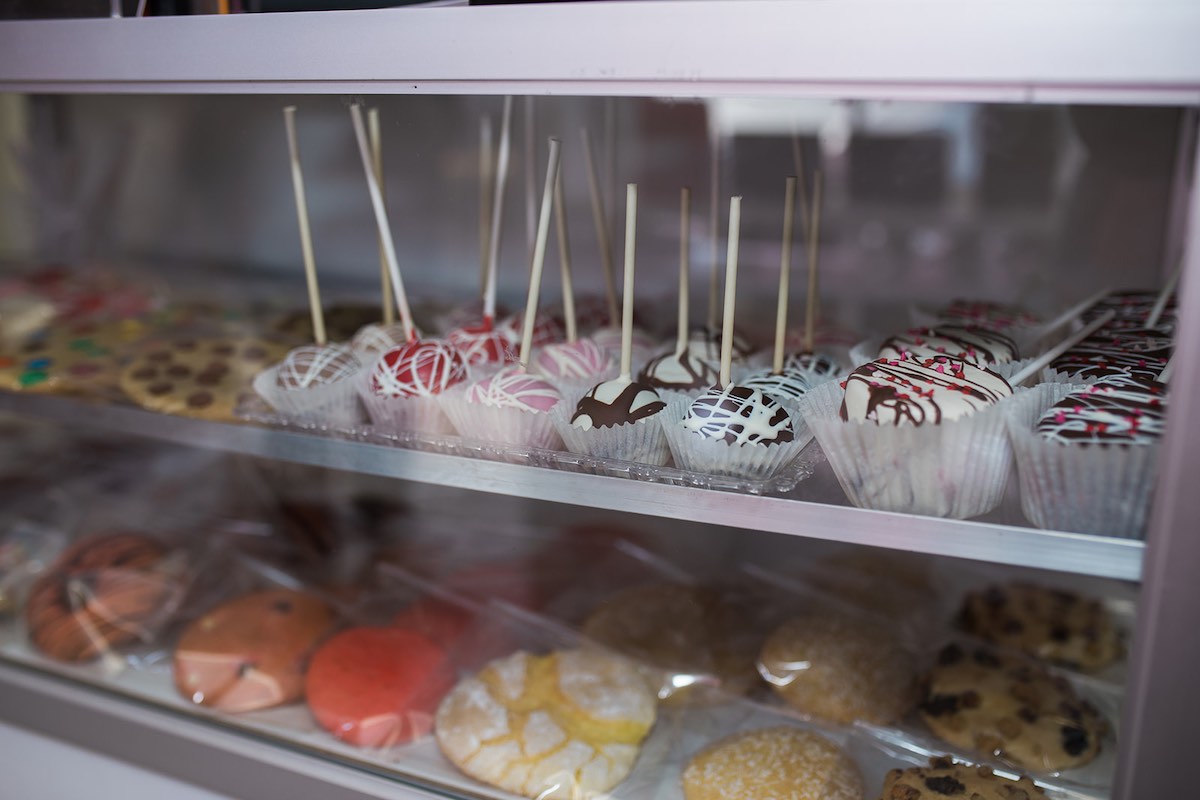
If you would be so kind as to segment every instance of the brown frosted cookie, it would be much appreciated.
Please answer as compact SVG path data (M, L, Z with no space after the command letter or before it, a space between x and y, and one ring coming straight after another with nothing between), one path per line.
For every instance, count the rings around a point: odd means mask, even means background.
M887 774L879 800L938 800L942 798L960 798L964 800L1034 800L1045 796L1045 792L1025 776L1013 780L995 775L990 768L957 764L949 757L931 758L929 767L918 767L905 770L894 769Z
M171 340L148 346L123 369L120 376L120 387L133 401L150 410L176 415L228 421L235 419L234 411L242 400L253 395L251 384L256 375L283 357L287 349L273 342L254 339L205 338Z
M787 703L803 713L838 723L850 723L859 719L883 725L894 722L910 710L916 703L916 675L912 657L888 629L863 620L829 612L811 614L785 622L766 639L759 660L759 673Z
M932 732L950 744L1002 758L1022 768L1051 771L1082 766L1097 756L1108 725L1092 706L1080 699L1066 679L1050 675L1043 667L1025 658L1005 655L984 647L967 648L951 643L939 653L937 665L928 673L920 713Z
M193 622L184 632L175 650L173 667L175 684L180 694L193 702L234 713L271 707L295 701L303 695L305 669L310 653L334 625L334 615L326 602L312 595L285 589L276 589L252 593L220 605Z
M115 392L121 362L129 347L144 334L145 328L139 321L127 321L97 324L65 324L36 333L16 345L0 349L0 388L16 391L85 395L101 395Z
M622 653L652 669L651 681L662 698L680 702L702 700L702 687L718 685L727 692L744 693L755 681L754 657L759 640L747 628L747 620L737 614L736 597L719 590L674 584L660 584L623 590L594 609L583 625L583 636ZM691 679L699 679L693 684L686 683Z
M970 593L965 598L959 619L964 630L991 642L1019 650L1052 663L1090 672L1100 670L1116 661L1123 654L1122 637L1111 615L1100 601L1073 593L1025 583L1013 583Z
M443 700L434 719L437 739L443 754L462 771L477 780L526 797L542 799L592 797L613 788L628 775L656 718L656 699L637 669L624 659L592 651L566 650L539 657L522 651L492 662L478 674L462 680Z
M148 624L161 616L163 609L177 593L170 577L157 570L166 555L166 549L155 540L139 534L118 533L92 537L78 542L63 553L53 567L35 582L28 597L25 614L31 640L40 651L53 658L66 661L92 660L113 647L146 637Z
M853 760L838 747L820 735L792 727L780 726L735 734L711 745L691 758L681 776L684 800L854 800L862 800L864 793L863 780Z

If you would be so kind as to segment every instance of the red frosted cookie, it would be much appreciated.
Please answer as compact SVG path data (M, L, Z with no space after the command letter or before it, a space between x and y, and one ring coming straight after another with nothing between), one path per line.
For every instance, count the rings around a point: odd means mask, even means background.
M305 662L316 644L333 626L334 616L327 604L315 596L290 590L278 589L252 593L218 606L191 624L183 634L175 652L174 674L177 691L193 702L236 713L280 705L299 699L303 691Z
M328 640L313 655L306 678L306 698L311 711L321 725L342 740L362 747L385 747L413 740L430 732L438 702L455 682L444 649L425 636L408 629L359 627L346 630Z

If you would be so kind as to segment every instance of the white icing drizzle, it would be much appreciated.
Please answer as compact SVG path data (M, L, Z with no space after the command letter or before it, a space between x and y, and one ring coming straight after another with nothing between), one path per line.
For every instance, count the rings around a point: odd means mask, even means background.
M1003 377L989 370L946 356L916 358L880 359L857 368L843 384L845 395L841 409L842 419L868 421L883 425L938 423L967 416L1012 394L1012 388Z
M726 388L714 387L693 402L681 424L686 429L704 438L723 440L732 445L771 445L793 441L795 434L791 420L786 410L775 400L757 389L732 384Z
M793 370L817 377L835 376L842 368L838 360L830 354L819 352L812 353L794 352L785 356L784 365L784 371Z
M500 326L490 330L483 330L481 326L469 326L450 331L447 335L447 341L460 351L469 365L515 360L515 351L516 343L509 335L508 331Z
M606 352L589 339L580 339L573 343L562 342L543 346L534 357L533 368L540 374L549 378L588 378L597 376L612 368L613 361Z
M456 349L439 340L423 340L400 345L384 353L375 363L370 378L370 390L376 395L387 397L401 397L432 396L465 379L467 375L465 360Z
M350 378L360 370L362 365L350 350L340 345L307 345L292 350L278 367L277 384L284 389L301 389L338 382Z
M977 366L985 366L991 363L1007 363L1017 358L1017 348L1013 341L1001 333L974 326L943 325L938 327L913 329L891 337L882 344L877 359L899 358L907 354L919 357L945 355L964 360Z
M511 365L503 368L496 373L479 381L468 388L465 399L469 402L499 408L511 408L532 412L547 412L561 400L561 394L551 385L545 381L524 371L519 365Z
M405 343L407 339L402 325L397 323L392 325L370 324L363 327L356 333L351 342L351 348L361 356L369 357L386 352Z
M1166 411L1166 384L1147 382L1122 377L1117 380L1106 380L1069 394L1045 412L1037 424L1037 431L1043 438L1066 444L1121 444L1144 445L1156 442L1164 434Z
M680 353L672 351L653 358L644 366L639 376L641 381L657 389L688 390L711 386L718 382L719 374L715 365L697 356L689 348Z
M780 399L798 399L804 396L812 387L811 377L816 374L795 369L784 368L784 372L778 374L768 371L762 372L748 378L742 382L743 386L760 390L770 396Z

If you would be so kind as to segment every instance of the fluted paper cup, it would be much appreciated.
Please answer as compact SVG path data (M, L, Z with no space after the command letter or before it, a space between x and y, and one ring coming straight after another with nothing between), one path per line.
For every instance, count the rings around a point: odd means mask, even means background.
M1046 383L1016 399L1010 406L1007 422L1017 464L1022 508L1027 518L1039 528L1127 538L1142 538L1153 494L1160 447L1156 444L1075 444L1047 440L1035 431L1037 421L1047 409L1071 392L1083 388L1085 384Z
M254 391L276 410L286 417L330 426L358 424L363 418L356 387L361 371L336 382L302 388L286 389L277 385L278 364L260 373L254 379L253 385Z
M998 505L1004 493L1012 462L1012 453L1004 423L1006 399L995 406L963 418L934 425L877 425L871 422L843 421L839 414L844 393L838 381L832 381L812 389L800 403L801 414L816 437L850 502L861 508L964 519L986 513Z
M595 427L585 430L572 426L571 421L577 403L584 392L564 396L564 400L548 412L555 429L570 452L584 454L596 457L638 462L659 466L666 465L670 459L670 452L662 426L658 419L663 412L644 418L632 423L608 427Z
M520 446L557 450L562 450L562 442L552 423L548 412L527 411L515 408L503 408L468 402L466 398L467 387L472 383L469 379L439 394L438 402L458 434L466 438Z
M363 370L357 382L357 391L369 418L373 425L381 430L396 431L410 431L437 435L454 433L455 429L444 412L436 395L407 397L379 395L370 388L370 370Z
M676 465L682 469L716 475L762 480L769 478L796 458L813 437L794 405L782 404L789 415L795 432L793 442L769 445L756 444L732 445L722 440L707 439L682 427L682 423L694 398L677 392L663 397L667 407L656 416L660 421Z

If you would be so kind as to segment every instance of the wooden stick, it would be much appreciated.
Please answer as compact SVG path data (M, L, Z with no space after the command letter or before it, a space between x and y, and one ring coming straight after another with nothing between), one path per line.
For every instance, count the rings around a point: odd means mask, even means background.
M707 329L710 335L715 330L718 305L719 261L718 256L719 230L720 145L716 131L710 133L710 215L709 222L711 242L711 265L709 286Z
M785 182L785 198L783 236L781 251L781 263L777 305L776 333L775 337L772 372L776 374L782 373L783 369L790 282L791 253L793 245L793 235L797 178L789 175Z
M504 205L504 195L507 179L511 148L512 96L507 96L504 103L499 150L497 160L489 238L488 262L484 293L484 324L490 330L495 317L497 273Z
M577 341L577 324L573 291L573 283L567 221L566 215L560 155L560 166L555 184L554 197L554 215L556 223L556 235L559 251L566 342L573 344Z
M519 357L519 363L523 369L528 367L537 312L546 246L548 240L555 185L558 177L560 158L560 141L552 136L549 140L549 161L542 196L530 272L530 284L527 299Z
M1169 383L1175 360L1174 356L1172 356L1167 363L1159 375L1158 380L1163 383Z
M384 199L386 210L386 194L383 173L380 116L378 107L368 109L368 130L372 153L373 165L377 181ZM381 238L377 234L377 244L379 251L381 289L382 303L382 316L384 324L389 325L395 323L395 313L392 299L391 283Z
M588 181L594 224L600 249L601 263L610 318L610 324L614 324L618 318L618 307L613 270L613 257L611 244L593 156L590 134L585 126L581 131L581 138Z
M814 186L811 210L811 219L808 229L808 279L804 347L806 353L815 353L815 325L817 313L817 286L820 231L820 218L822 187L822 170L816 169L814 176Z
M1146 328L1153 328L1159 321L1164 312L1171 295L1175 290L1178 284L1182 270L1182 261L1175 269L1157 298L1156 302L1146 320L1145 325Z
M676 355L682 355L688 347L689 333L689 283L690 261L690 223L691 191L689 187L682 187L680 194L680 239L677 338Z
M289 151L294 192L301 242L303 263L306 277L314 338L315 344L323 346L327 342L325 325L316 273L309 221L295 125L296 106L288 106L283 109Z
M1042 325L1041 335L1048 335L1064 325L1078 317L1110 293L1111 289L1106 287L1071 307L1049 322Z
M734 196L730 201L729 224L724 302L724 312L721 347L720 380L722 388L729 387L731 380L732 353L734 336L734 319L740 230L741 196Z
M1029 364L1009 379L1009 384L1015 388L1035 375L1065 352L1101 328L1115 317L1115 311L1109 311L1060 343Z
M605 217L610 227L608 232L610 241L616 236L612 228L615 224L616 210L616 197L615 188L618 171L617 156L617 111L616 100L612 97L606 97L604 107L603 174L601 193L604 203Z
M480 141L479 164L480 175L479 216L480 279L479 288L481 297L486 287L488 259L490 236L491 202L492 198L494 169L493 146L492 142L493 136L491 118L487 115L482 115L480 122Z
M627 382L631 380L632 357L632 340L634 293L635 251L637 200L637 185L630 182L627 186L623 296L621 351L620 362L620 380Z
M527 252L531 257L535 244L536 228L538 213L535 196L536 192L536 154L534 100L533 96L525 96L523 105L524 113L523 133L524 137L524 152L526 227Z
M393 239L384 204L381 190L374 171L368 139L363 119L362 110L360 104L352 104L349 108L353 124L378 230L383 243L393 291L407 341L413 341L416 337L407 297L400 272Z
M799 210L802 235L806 243L809 235L810 214L809 209L807 181L804 167L802 150L800 138L798 133L792 133L792 146L793 164L799 185Z

